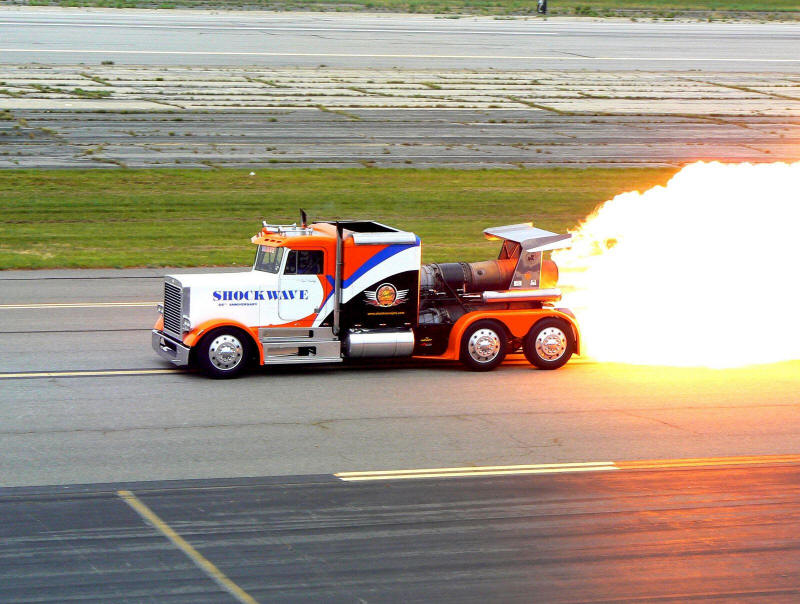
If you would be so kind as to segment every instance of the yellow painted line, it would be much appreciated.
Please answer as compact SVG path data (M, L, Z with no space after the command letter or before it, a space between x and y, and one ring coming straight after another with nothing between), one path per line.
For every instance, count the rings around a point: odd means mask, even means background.
M173 544L187 555L192 561L197 566L209 577L234 597L237 601L247 604L256 604L256 600L230 579L186 541L161 519L145 504L130 491L121 490L116 493L121 498L148 523L170 540Z
M338 478L344 481L364 481L456 477L497 476L512 475L543 474L574 472L583 472L617 470L612 462L585 462L581 463L544 464L502 466L463 467L418 469L385 471L343 472L333 474Z
M181 369L142 369L140 370L125 370L73 371L47 372L0 373L0 379L50 378L69 377L91 377L114 376L151 375L181 373Z
M160 302L79 302L77 303L43 303L21 304L8 304L0 305L0 310L35 309L79 308L95 308L118 307L143 307L156 306Z
M772 464L795 464L800 463L800 455L791 454L787 455L773 455L751 456L695 458L614 462L616 466L622 470L651 469L666 469L679 468L741 466Z
M629 461L605 462L588 462L499 466L436 468L380 471L342 472L333 475L341 480L349 482L433 478L524 475L623 470L730 467L775 464L800 464L800 454L745 456Z

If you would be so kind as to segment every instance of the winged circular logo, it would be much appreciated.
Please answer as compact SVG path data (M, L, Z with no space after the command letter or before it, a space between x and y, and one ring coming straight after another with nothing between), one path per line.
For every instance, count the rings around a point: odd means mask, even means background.
M407 300L409 289L399 290L393 285L389 283L383 283L372 291L365 291L366 303L373 306L384 307L390 307L405 303Z

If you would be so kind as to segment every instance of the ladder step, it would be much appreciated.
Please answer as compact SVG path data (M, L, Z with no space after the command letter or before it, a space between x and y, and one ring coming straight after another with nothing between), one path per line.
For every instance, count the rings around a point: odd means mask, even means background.
M339 357L300 356L285 355L278 355L274 356L265 356L265 365L294 364L309 364L332 363L341 363L343 358Z
M318 363L341 362L341 344L338 340L318 339L287 340L275 341L271 339L267 341L262 341L266 364Z

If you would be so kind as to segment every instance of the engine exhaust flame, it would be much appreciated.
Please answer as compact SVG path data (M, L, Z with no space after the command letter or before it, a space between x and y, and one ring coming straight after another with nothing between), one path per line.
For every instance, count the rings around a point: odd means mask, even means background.
M686 166L663 187L622 194L603 204L574 231L572 248L552 254L561 271L561 285L565 293L564 305L574 309L582 330L585 355L598 360L652 365L727 367L800 359L800 163L750 164L700 163Z

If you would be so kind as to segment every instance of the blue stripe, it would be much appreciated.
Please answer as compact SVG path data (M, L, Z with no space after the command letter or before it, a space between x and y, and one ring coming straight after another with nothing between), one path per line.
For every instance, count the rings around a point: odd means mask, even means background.
M412 247L416 247L420 245L420 240L418 236L416 244L408 245L393 245L386 248L377 253L365 262L349 279L343 280L342 289L349 287L360 277L372 268L387 259L403 251ZM331 286L331 291L319 307L323 308L335 291L335 280L331 275L326 275L326 279Z
M326 275L326 278L331 287L331 290L322 303L319 308L322 309L333 294L335 290L335 280L331 275Z
M382 262L395 255L405 250L417 246L413 245L398 245L389 246L374 255L365 262L355 271L351 277L343 281L343 288L350 287L357 279Z

